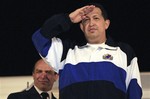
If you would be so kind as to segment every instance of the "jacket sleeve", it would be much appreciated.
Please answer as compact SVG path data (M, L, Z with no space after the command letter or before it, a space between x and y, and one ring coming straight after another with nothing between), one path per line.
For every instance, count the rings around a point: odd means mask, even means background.
M136 57L132 59L130 66L128 66L127 73L127 90L128 98L126 99L142 99L142 88L140 76L140 72L138 67L137 58Z
M72 24L72 22L71 22L68 14L59 14L55 15L48 19L43 25L41 29L41 33L44 37L48 38L52 38L56 36L61 33L65 32L70 29L70 27Z
M130 45L123 43L119 43L120 46L122 50L126 53L127 57L127 62L126 77L126 87L127 99L142 99L142 88L140 74L139 68L138 64L137 57L133 49Z
M61 62L61 58L63 53L63 43L61 39L57 38L57 36L58 36L62 33L68 30L69 30L71 24L72 24L70 20L68 15L66 14L57 14L59 15L55 15L48 19L41 28L36 31L32 36L32 40L35 47L39 54L49 65L53 66L54 70L58 72L59 64L57 64Z
M126 99L141 99L142 97L142 88L140 74L138 63L137 58L134 51L131 46L127 45L126 44L127 59L128 59L127 62L128 65L127 70L127 76L126 80L127 88L127 96L128 98Z

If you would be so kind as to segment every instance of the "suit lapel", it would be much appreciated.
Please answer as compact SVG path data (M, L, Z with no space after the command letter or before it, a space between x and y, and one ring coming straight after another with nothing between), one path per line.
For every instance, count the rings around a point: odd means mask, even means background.
M35 86L31 87L27 92L28 92L27 96L28 94L28 99L43 99L41 97L34 87Z
M28 98L26 99L42 99L38 92L36 90L34 86L32 87L28 90L27 89L26 94ZM52 92L52 99L56 99L56 98L53 94Z

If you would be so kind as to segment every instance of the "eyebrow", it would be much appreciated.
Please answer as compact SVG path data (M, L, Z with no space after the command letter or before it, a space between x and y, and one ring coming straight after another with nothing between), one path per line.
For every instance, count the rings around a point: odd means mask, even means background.
M53 71L51 70L46 70L38 69L38 68L34 70L36 70L47 71Z

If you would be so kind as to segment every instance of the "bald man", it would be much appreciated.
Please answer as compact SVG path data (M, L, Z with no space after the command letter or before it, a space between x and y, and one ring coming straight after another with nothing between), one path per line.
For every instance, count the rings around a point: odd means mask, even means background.
M45 97L40 94L44 93L45 94L46 92L47 97L45 99L56 99L56 98L51 91L54 83L57 79L58 78L58 74L55 72L54 72L52 68L41 59L39 60L35 63L32 75L33 77L34 83L32 87L28 90L25 90L21 92L13 93L10 94L7 99L44 99L43 97Z

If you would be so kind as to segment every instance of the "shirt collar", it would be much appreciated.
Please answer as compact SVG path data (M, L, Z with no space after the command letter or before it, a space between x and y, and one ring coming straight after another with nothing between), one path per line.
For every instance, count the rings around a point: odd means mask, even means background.
M104 43L100 44L91 44L87 43L86 45L78 47L81 49L84 48L89 48L87 47L91 48L98 49L103 49L115 51L117 50L117 47L110 46Z
M39 90L34 84L34 86L35 88L40 95L42 92L46 92L44 91ZM51 89L50 91L46 91L49 95L49 99L51 99L52 95L51 97L52 93L51 95Z

